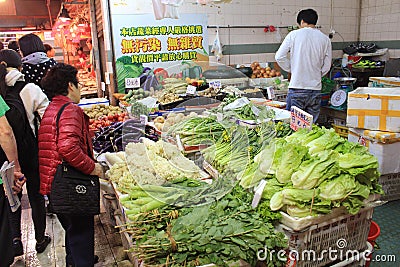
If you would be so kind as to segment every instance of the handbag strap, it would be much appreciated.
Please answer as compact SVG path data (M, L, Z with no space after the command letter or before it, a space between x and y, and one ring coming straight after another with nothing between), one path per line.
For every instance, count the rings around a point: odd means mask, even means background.
M62 113L66 107L70 104L72 104L69 102L65 104L64 104L60 109L57 114L56 121L56 139L58 143L59 131L59 121ZM91 151L89 147L89 141L86 134L87 147L87 151L89 156L93 158L92 152Z

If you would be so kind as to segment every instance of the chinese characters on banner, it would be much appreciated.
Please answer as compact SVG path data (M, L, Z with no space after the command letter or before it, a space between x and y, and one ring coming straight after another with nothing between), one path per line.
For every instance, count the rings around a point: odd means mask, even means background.
M207 25L205 14L183 14L180 19L165 19L158 22L151 13L146 15L113 15L113 26L114 46L116 58L123 56L129 56L133 64L137 63L152 67L162 67L166 68L170 65L180 63L180 61L203 60L208 59Z
M291 112L290 127L295 131L296 131L300 128L305 128L310 129L312 128L313 116L310 114L294 106L291 107Z

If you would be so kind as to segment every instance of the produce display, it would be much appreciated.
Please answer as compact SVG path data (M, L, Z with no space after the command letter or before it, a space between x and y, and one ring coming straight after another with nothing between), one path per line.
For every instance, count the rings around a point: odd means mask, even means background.
M270 68L271 67L266 67L264 68L260 66L259 62L253 62L250 67L252 68L253 72L251 78L270 78L282 76L280 72Z
M96 104L94 105L93 105L89 108L85 108L83 109L86 114L87 115L88 115L90 119L98 119L105 116L109 116L110 121L114 116L123 114L125 117L124 110L119 107L115 106L111 106L102 104Z
M315 127L309 132L303 130L293 133L288 124L272 121L261 123L253 128L238 125L230 121L219 123L212 117L187 117L171 127L167 134L180 134L182 140L191 140L195 143L201 142L205 135L214 142L201 151L203 158L219 172L219 177L210 184L203 182L200 168L191 161L184 157L176 146L162 141L154 142L144 139L142 143L131 143L127 145L124 158L115 156L107 160L115 163L109 172L110 179L116 183L118 191L126 194L119 199L128 220L120 229L131 235L133 245L129 250L147 266L158 266L167 264L171 266L196 266L210 264L225 267L241 259L255 267L257 251L261 248L280 249L287 247L287 241L283 233L276 231L273 225L280 217L280 211L285 211L294 218L327 213L336 207L343 206L351 213L356 213L370 194L383 192L378 183L377 160L360 145L347 142L331 130ZM267 181L260 204L255 208L251 207L253 193L248 190L256 186L262 178ZM285 264L274 257L265 262L266 266L281 266Z
M162 135L163 141L154 132L149 133L150 126L141 124L138 119L117 122L112 125L103 127L95 136L93 144L97 152L125 151L117 153L105 153L106 160L111 166L107 174L118 194L126 221L117 227L128 234L132 245L128 248L143 266L198 266L212 264L219 266L232 266L241 259L255 267L257 263L257 252L264 248L277 251L288 247L288 241L283 233L276 230L275 225L282 217L282 211L295 218L326 214L339 207L345 207L350 214L356 214L371 195L384 193L379 183L378 160L359 144L350 143L331 130L314 126L310 131L303 129L294 133L287 122L274 122L275 113L272 108L251 102L243 93L253 94L261 91L253 88L241 90L235 87L222 86L221 91L230 91L218 107L208 110L202 114L183 112L162 113L153 120L154 126ZM200 66L187 65L178 76L160 68L154 70L130 63L127 57L121 57L117 63L121 72L135 72L143 81L143 88L129 91L124 100L130 105L130 116L137 118L142 115L149 115L149 108L136 100L146 97L146 91L154 90L160 104L168 104L181 101L189 83L198 87L206 84ZM281 76L279 72L254 62L252 66L254 78L268 78ZM97 107L88 111L94 118L114 117L114 108ZM170 139L180 140L183 146L201 146L193 156L186 150L186 157ZM252 205L254 190L265 179L265 184L259 205ZM284 266L285 262L280 261L275 253L261 264L268 266ZM215 97L220 90L208 89L197 91L200 96ZM156 86L152 79L158 80ZM162 86L164 90L156 92Z
M261 152L254 157L254 165L247 169L247 174L241 180L240 184L246 188L254 187L262 179L267 179L267 185L264 190L263 197L270 202L270 209L275 210L283 210L293 217L301 217L323 213L329 213L334 207L345 206L350 213L356 214L363 205L363 201L373 194L383 194L382 188L378 183L379 176L377 159L369 153L366 148L358 144L348 142L333 131L322 128L314 127L312 131L301 130L283 139L277 139L264 148Z
M155 126L159 131L168 132L171 126L177 124L183 120L189 118L197 117L199 115L198 114L194 112L190 112L190 114L186 115L184 113L180 113L170 112L165 119L163 116L159 116L155 118L153 122L154 122Z
M222 134L224 131L224 127L221 123L217 122L216 117L191 117L189 114L189 117L175 124L169 128L168 133L169 136L175 137L178 135L183 145L195 145L211 143L212 144L221 138Z
M129 224L126 231L134 233L136 244L131 250L138 258L143 260L146 266L158 266L163 263L172 266L197 266L211 264L219 266L229 266L236 261L243 260L254 266L257 259L256 255L260 248L273 249L281 249L287 247L287 242L283 233L275 232L273 222L279 218L279 214L273 212L266 214L262 211L256 210L250 207L251 196L239 187L235 187L231 192L218 201L210 204L177 210L166 208L136 215L136 220ZM266 266L278 266L283 264L275 255L266 262ZM150 210L146 204L139 209L143 210ZM153 205L157 206L152 199Z
M95 135L93 139L93 147L95 151L99 153L123 151L128 143L135 142L133 143L139 142L140 137L145 137L151 140L157 141L159 137L152 131L152 127L143 124L139 121L134 119L130 119L123 122L118 122L106 127L101 128Z
M142 115L146 115L146 117L149 113L149 108L145 105L137 101L133 101L135 102L131 102L130 114L135 118L139 118L141 114Z
M130 104L134 101L142 99L147 97L150 96L151 92L150 91L146 91L142 88L137 88L139 89L130 89L127 94L123 97L120 99L123 101L129 104Z
M234 96L230 96L225 98L222 102L217 108L210 110L210 112L223 115L223 118L228 120L233 118L245 121L249 121L262 122L273 119L275 117L275 113L270 107L264 106L255 105L245 97L241 98Z
M200 168L192 161L183 156L177 147L169 143L162 141L155 142L148 140L144 143L131 143L127 145L125 150L127 165L131 170L137 183L141 185L146 184L161 185L166 183L167 181L174 182L174 180L191 179L201 179Z
M103 127L109 126L116 122L120 122L128 119L127 113L119 107L113 106L109 106L102 104L96 104L89 108L84 108L84 112L89 116L89 129L94 131L98 131Z

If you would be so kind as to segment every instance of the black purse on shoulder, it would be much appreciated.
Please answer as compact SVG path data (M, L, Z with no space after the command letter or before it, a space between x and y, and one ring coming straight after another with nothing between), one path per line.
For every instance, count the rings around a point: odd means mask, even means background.
M89 216L95 215L100 213L100 188L99 177L91 175L84 174L67 163L63 161L62 163L58 165L55 173L51 191L50 200L51 209L56 214L64 214L80 216L88 215ZM57 142L59 132L58 125L61 114L69 102L61 107L57 115L56 120ZM88 155L92 155L90 150L88 147Z

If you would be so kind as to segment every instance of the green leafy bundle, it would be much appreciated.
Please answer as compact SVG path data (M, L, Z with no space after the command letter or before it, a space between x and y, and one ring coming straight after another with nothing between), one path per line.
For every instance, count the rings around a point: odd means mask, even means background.
M368 198L370 194L383 194L382 188L378 183L379 176L377 159L368 152L366 148L358 144L351 143L338 136L334 131L323 128L314 127L311 131L300 130L283 139L277 139L255 156L253 168L247 175L248 179L242 179L240 184L246 188L255 186L263 175L269 179L263 193L263 197L269 201L272 210L286 210L291 216L300 217L322 213L329 213L334 207L345 206L350 213L356 214L363 205L363 201Z
M194 208L183 216L171 221L169 226L163 231L158 232L153 236L147 236L146 240L132 249L141 259L145 259L145 264L151 265L164 264L168 261L170 266L195 266L213 263L219 266L227 266L232 262L243 260L255 266L258 251L262 249L279 249L287 247L287 242L283 233L276 233L272 222L280 217L277 213L261 214L250 206L251 196L237 185L230 193L220 200L214 203ZM284 264L276 258L267 259L266 266L280 266Z

